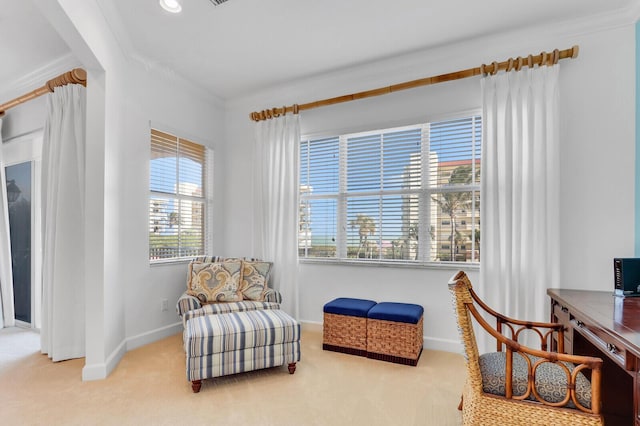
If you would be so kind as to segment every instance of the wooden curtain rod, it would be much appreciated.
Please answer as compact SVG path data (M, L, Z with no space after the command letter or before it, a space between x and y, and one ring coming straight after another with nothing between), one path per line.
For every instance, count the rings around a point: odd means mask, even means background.
M2 117L6 110L50 92L53 92L55 88L69 84L80 84L86 87L86 71L81 68L76 68L47 81L45 85L19 97L0 105L0 117Z
M300 111L372 97L383 95L403 90L471 77L482 74L490 74L494 75L501 70L510 71L514 69L518 71L524 66L529 67L555 64L561 59L578 57L579 47L576 45L570 48L561 51L557 49L549 53L544 51L537 55L529 55L525 57L511 58L502 62L493 62L489 65L483 64L479 67L464 70L420 79L356 93L303 104L269 109L250 113L250 119L256 122L269 119L290 113L296 114Z

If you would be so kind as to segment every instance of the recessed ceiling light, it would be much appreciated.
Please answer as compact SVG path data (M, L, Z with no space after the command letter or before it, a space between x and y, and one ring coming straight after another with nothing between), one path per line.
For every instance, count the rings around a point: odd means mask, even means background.
M178 0L159 0L159 4L160 4L162 8L171 13L177 13L181 12L182 8Z

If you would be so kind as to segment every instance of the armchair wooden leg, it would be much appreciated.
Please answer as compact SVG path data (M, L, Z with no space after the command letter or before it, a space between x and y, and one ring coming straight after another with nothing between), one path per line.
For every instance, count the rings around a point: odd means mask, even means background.
M289 363L288 366L288 370L290 374L294 374L294 373L296 369L296 363Z
M463 407L463 396L461 396L461 398L460 402L458 406L458 410L461 411L462 411Z
M193 381L192 382L192 387L193 393L197 393L199 392L201 388L202 382L201 380L195 380Z

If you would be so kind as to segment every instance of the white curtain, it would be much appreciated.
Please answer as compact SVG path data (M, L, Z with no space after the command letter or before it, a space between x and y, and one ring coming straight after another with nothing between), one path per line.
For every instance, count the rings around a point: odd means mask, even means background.
M2 127L2 119L0 119L0 328L5 327L10 327L15 325L14 299L13 292L12 263L11 257L10 240L8 213L8 204L6 188L6 180L4 159L1 133Z
M256 257L273 262L271 278L274 288L282 293L284 310L296 318L298 317L298 253L297 249L299 209L298 200L299 177L298 172L300 133L299 115L287 115L257 123L254 154L254 248Z
M43 294L42 307L41 350L54 361L83 357L85 352L84 204L85 158L85 104L86 90L82 85L73 84L56 88L54 93L47 95L47 119L44 132L42 170L42 216L43 254L42 277Z
M482 79L484 129L482 150L481 207L481 259L480 289L483 299L495 310L515 318L534 321L548 321L546 288L559 286L559 102L558 85L559 65L553 65L489 76ZM481 350L495 350L495 342L491 347L486 340ZM532 345L534 340L527 338L522 343Z

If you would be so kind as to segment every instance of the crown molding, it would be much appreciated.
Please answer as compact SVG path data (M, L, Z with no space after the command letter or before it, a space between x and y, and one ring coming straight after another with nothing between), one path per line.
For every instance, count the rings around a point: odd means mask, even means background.
M128 57L129 63L133 66L139 67L145 71L153 74L181 88L191 95L205 102L224 109L225 104L225 100L205 87L194 83L173 69L159 62L137 52L135 52Z
M590 34L635 24L640 16L640 4L635 3L625 8L599 14L563 21L556 24L559 29L554 30L554 34L560 36L571 36L583 34Z
M43 86L47 81L71 69L82 66L75 56L70 52L54 60L43 64L36 69L24 75L13 81L3 82L3 88L0 89L0 99L4 99L9 100L17 97Z

